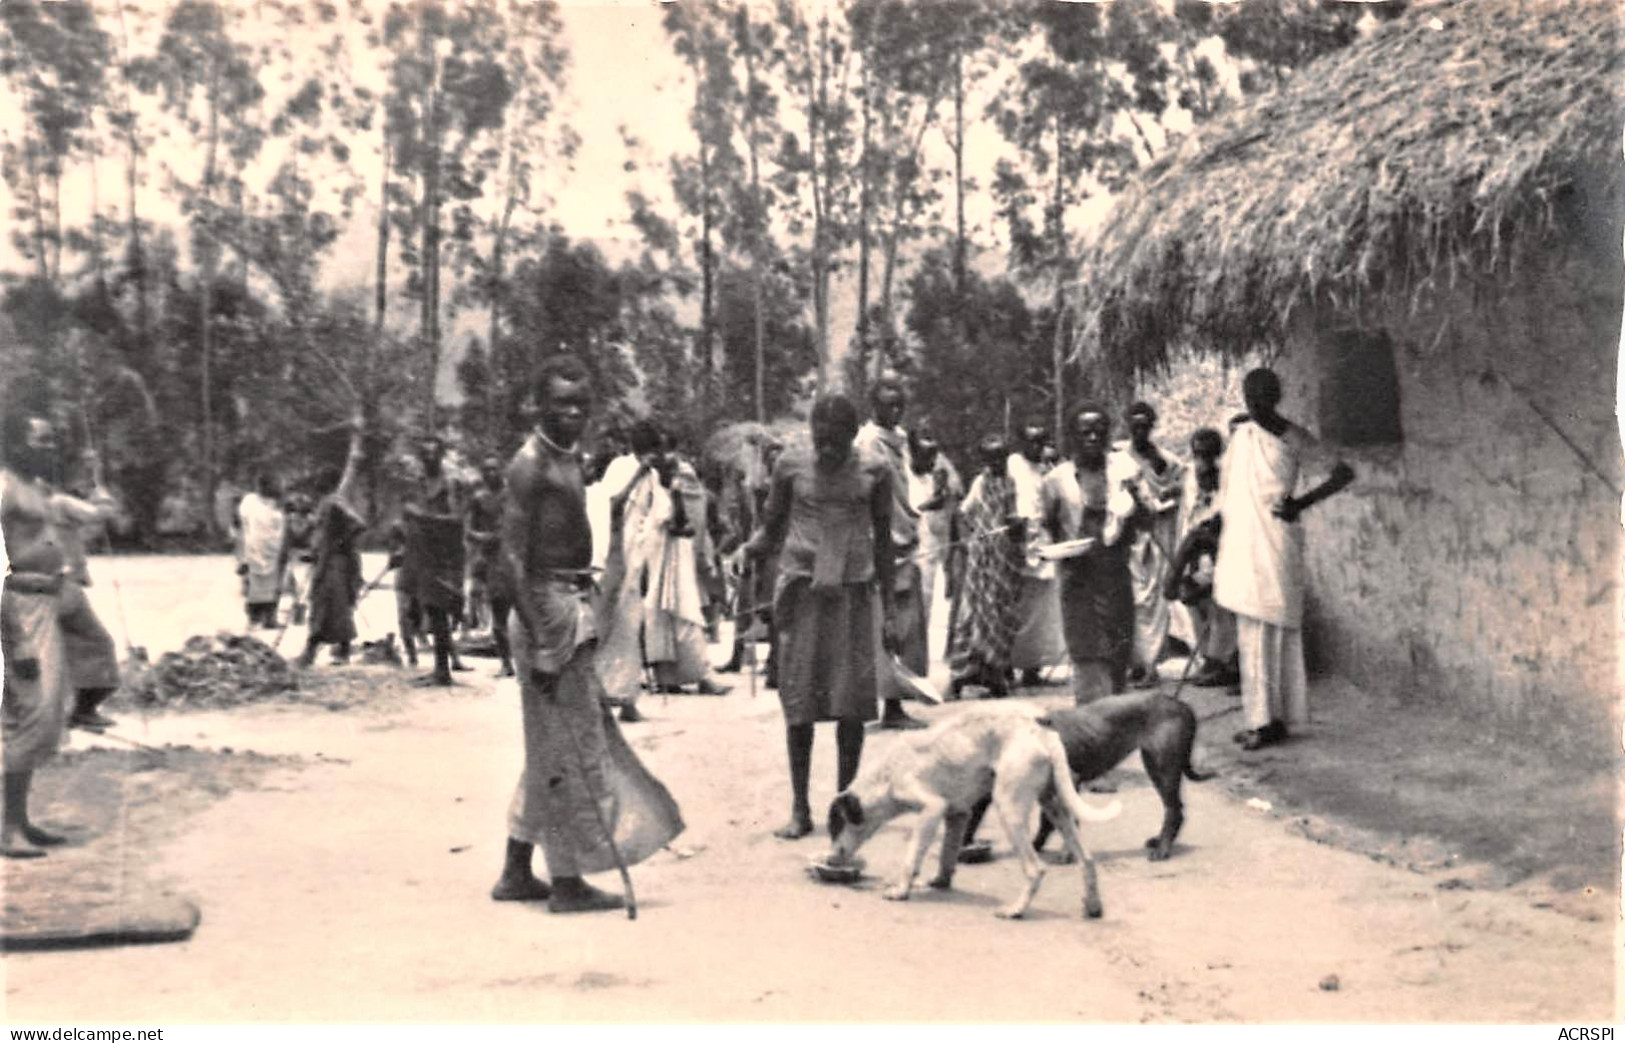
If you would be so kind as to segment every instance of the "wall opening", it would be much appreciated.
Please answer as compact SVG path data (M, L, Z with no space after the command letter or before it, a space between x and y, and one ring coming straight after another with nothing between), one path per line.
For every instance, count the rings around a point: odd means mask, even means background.
M1386 333L1350 328L1326 330L1321 336L1322 367L1319 394L1319 427L1321 439L1343 446L1372 446L1397 445L1403 441L1400 413L1400 391L1392 341Z

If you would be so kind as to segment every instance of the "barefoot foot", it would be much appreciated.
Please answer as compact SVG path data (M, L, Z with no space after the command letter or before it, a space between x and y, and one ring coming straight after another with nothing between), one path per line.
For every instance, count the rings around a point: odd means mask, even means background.
M594 887L578 878L561 878L555 882L554 892L549 902L549 912L554 913L569 913L617 910L625 907L625 901L622 896L605 892Z
M0 857L12 859L31 859L44 857L46 852L28 841L21 830L8 830L0 839Z
M533 875L511 878L505 875L492 887L491 898L495 901L538 901L551 899L553 892L552 886Z
M21 832L23 838L31 844L40 847L58 846L67 843L67 837L50 832L34 824L27 824L22 827Z
M774 832L774 836L783 840L796 840L813 833L813 825L811 820L810 811L799 810L792 813L790 821L784 826Z

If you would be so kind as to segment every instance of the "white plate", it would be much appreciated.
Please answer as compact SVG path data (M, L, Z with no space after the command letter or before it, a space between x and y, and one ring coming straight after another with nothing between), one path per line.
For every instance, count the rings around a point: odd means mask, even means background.
M1046 560L1054 561L1072 558L1079 556L1093 548L1097 542L1095 538L1082 538L1045 545L1037 548L1038 555Z

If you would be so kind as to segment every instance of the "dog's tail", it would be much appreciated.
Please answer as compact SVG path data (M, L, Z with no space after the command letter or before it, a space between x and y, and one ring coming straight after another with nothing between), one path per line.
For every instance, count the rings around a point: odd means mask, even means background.
M1114 798L1106 807L1096 807L1085 802L1079 794L1074 783L1064 748L1058 736L1049 731L1045 736L1052 769L1052 781L1064 804L1078 821L1099 823L1112 820L1120 814L1122 809L1121 802Z

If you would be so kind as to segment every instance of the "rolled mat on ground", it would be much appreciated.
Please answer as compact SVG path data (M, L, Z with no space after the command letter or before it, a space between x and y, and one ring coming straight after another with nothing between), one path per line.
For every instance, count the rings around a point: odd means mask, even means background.
M174 895L120 895L115 902L97 904L75 899L74 895L53 893L49 901L36 908L18 906L8 899L0 923L0 953L181 941L191 937L201 921L201 910L190 900Z

